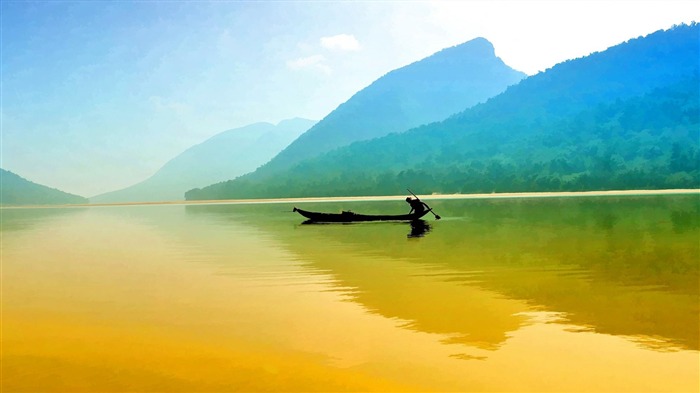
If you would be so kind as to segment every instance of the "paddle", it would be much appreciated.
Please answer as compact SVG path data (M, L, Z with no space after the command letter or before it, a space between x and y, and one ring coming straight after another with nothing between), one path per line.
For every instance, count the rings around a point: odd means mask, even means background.
M434 212L433 209L425 204L428 208L428 212L429 210L434 216L436 220L440 220L442 218ZM420 200L411 190L407 188L408 192L412 194L416 199L420 201Z

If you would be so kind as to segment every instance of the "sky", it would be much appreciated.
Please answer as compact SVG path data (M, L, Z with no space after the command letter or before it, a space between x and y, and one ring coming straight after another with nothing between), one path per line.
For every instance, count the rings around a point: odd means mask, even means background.
M320 120L360 90L392 70L419 60L445 48L482 36L494 44L496 55L511 67L533 76L565 60L577 58L673 25L700 20L700 2L671 0L501 1L138 1L4 1L0 2L0 127L1 131L0 166L38 183L87 197L123 188L144 180L177 154L223 131L262 121L273 123L295 117Z

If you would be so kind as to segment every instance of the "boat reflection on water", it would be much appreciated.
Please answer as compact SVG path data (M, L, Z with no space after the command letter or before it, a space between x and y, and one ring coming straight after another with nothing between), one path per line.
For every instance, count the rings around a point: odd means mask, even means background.
M410 229L409 233L405 236L408 238L419 238L423 237L431 230L431 226L427 221L420 219L408 222ZM389 223L392 224L397 224L397 222L362 223L360 222L330 223L326 222L319 222L311 220L307 220L301 223L303 225L370 225L380 225ZM405 223L398 223L402 225L405 225Z
M431 226L424 220L415 220L410 222L411 230L407 237L410 238L419 238L424 236L431 230Z

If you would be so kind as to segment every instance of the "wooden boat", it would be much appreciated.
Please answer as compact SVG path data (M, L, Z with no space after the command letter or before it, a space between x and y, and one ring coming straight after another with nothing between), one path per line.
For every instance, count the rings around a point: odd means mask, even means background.
M429 211L427 210L419 213L398 215L367 215L350 212L334 213L322 213L303 210L295 207L292 211L296 212L305 217L312 222L342 223L357 222L382 221L412 221L417 220L426 215Z

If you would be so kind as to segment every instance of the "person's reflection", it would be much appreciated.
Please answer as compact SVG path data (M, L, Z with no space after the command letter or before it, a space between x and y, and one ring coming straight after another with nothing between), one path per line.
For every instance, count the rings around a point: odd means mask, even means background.
M415 220L410 222L411 230L409 234L407 234L407 238L417 238L425 236L426 233L430 231L430 225L424 220Z

